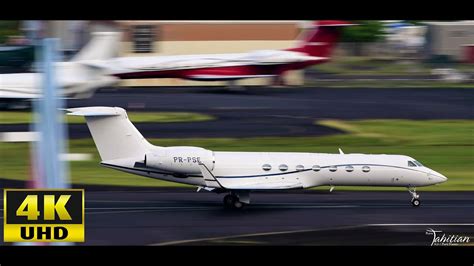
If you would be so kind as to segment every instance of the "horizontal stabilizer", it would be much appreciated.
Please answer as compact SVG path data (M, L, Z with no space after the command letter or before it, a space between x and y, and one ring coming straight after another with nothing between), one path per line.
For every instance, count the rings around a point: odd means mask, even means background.
M86 117L93 116L117 116L122 114L114 107L84 107L82 108L74 108L66 109L66 111L71 112L66 115L81 116L88 116Z

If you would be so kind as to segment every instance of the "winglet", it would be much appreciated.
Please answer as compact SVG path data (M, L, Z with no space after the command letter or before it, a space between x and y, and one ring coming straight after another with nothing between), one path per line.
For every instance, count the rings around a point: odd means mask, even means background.
M339 152L340 154L344 154L344 153L341 148L339 148Z

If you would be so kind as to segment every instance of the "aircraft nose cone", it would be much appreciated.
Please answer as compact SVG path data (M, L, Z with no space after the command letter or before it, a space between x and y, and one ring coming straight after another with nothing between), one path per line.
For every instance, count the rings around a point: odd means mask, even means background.
M447 181L447 177L443 176L445 175L440 175L439 178L441 179L440 183L445 182Z
M447 177L446 177L443 175L435 171L431 170L431 175L436 184L441 183L442 183L447 181Z

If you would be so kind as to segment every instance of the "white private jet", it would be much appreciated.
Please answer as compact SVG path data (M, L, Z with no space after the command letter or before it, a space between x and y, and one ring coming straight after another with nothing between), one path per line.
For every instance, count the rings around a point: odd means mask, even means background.
M125 110L117 107L84 107L67 109L69 115L84 116L102 161L101 165L110 168L147 177L197 186L199 190L203 188L209 191L229 193L224 197L224 206L238 209L250 203L250 192L258 190L270 190L299 189L320 186L331 186L331 190L336 186L377 186L406 187L412 196L412 206L420 206L419 196L416 192L416 187L433 185L444 182L448 179L441 174L424 166L413 158L401 155L344 154L341 149L339 154L313 153L257 152L216 152L202 148L181 146L169 147L154 146L147 141L129 120Z
M106 60L115 57L118 52L120 33L112 32L95 32L90 42L71 60L67 62L59 62L55 64L57 84L61 89L59 94L63 97L86 98L92 96L95 91L99 88L113 85L117 83L119 79L113 76L105 75L105 70L92 63L98 60ZM42 73L17 73L15 74L0 74L0 101L7 105L18 102L40 98L42 94L41 83Z

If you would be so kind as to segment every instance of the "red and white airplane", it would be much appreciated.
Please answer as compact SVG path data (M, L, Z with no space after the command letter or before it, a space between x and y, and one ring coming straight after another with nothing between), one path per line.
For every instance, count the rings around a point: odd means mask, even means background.
M344 21L326 20L311 23L311 27L304 32L297 47L281 50L263 50L244 53L220 54L190 55L161 56L149 57L125 57L115 58L105 61L96 61L97 66L108 69L108 74L124 79L163 78L176 78L203 81L230 81L249 78L274 77L278 81L286 71L302 69L309 66L326 62L330 59L331 53L339 37L340 27L354 25Z

